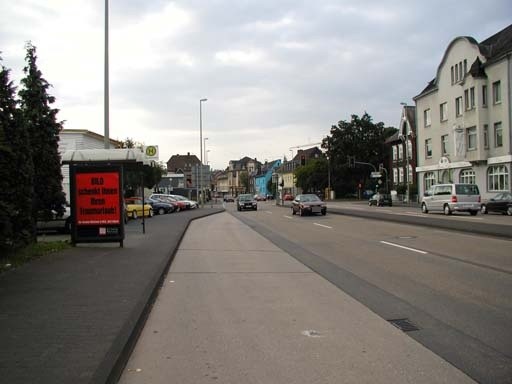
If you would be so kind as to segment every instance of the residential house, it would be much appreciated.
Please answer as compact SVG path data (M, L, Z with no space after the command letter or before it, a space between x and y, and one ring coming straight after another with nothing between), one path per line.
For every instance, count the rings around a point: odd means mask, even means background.
M229 194L236 196L242 193L250 193L251 191L249 185L250 175L257 171L261 164L256 159L252 159L248 157L245 157L239 160L231 160L227 169L228 179L228 186Z
M198 159L196 155L192 155L188 151L186 155L182 155L178 154L171 156L167 163L167 171L171 173L179 174L183 174L185 178L185 187L189 188L193 188L198 187L199 183L199 178L200 170L199 168L201 164L200 160Z
M281 160L280 159L269 162L265 162L262 166L258 174L254 178L254 184L255 186L254 193L265 196L270 195L274 195L275 191L270 191L267 189L267 185L273 174L275 169L281 165Z
M398 191L405 195L408 183L410 194L409 198L414 198L417 183L415 170L417 165L416 158L416 135L416 107L404 105L402 109L398 131L387 139L385 143L390 147L391 155L388 164L385 164L387 174L382 176L387 178L389 189Z
M416 169L420 196L433 184L450 182L473 183L478 185L483 198L487 198L498 192L511 190L510 178L512 165L511 128L512 40L512 24L501 31L479 43L474 38L466 36L456 37L447 47L437 70L435 78L415 97L417 116L417 165Z

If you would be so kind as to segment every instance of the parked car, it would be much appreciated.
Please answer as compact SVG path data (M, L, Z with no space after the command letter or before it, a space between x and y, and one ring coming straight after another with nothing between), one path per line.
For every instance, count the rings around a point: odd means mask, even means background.
M371 206L375 205L376 206L392 206L392 198L390 194L384 194L378 193L371 196L368 203L370 207Z
M509 203L507 207L507 215L512 216L512 203Z
M152 208L154 213L157 214L161 215L170 213L174 212L175 208L174 205L169 202L159 199L150 197L146 200L151 206Z
M512 192L502 192L497 194L487 201L481 204L481 210L480 208L481 213L486 214L490 212L499 212L499 213L512 215L512 212L509 211L509 207L512 203Z
M317 195L313 194L300 194L295 197L292 203L292 215L295 215L297 213L301 216L306 214L321 213L322 215L326 215L326 205Z
M286 193L288 194L285 194L283 198L285 202L286 201L292 201L294 200L294 196L292 194Z
M242 194L238 196L237 201L237 211L241 211L246 209L257 210L257 202L251 194Z
M185 202L186 203L187 209L193 209L198 208L199 205L198 202L191 200L183 196L179 195L169 195L177 201Z
M438 184L432 186L429 190L424 193L421 202L421 208L423 213L427 213L430 211L437 211L444 212L445 215L449 215L453 212L468 212L473 216L477 214L481 207L481 198L478 186L475 184Z
M167 203L173 205L174 209L174 212L179 212L188 208L189 208L189 206L186 202L180 201L173 197L173 195L165 194L153 194L148 198L153 199L157 199Z
M127 216L132 219L136 219L143 215L146 217L153 217L153 210L150 204L145 202L143 203L141 198L125 198L125 209Z
M235 200L233 196L231 195L225 195L223 199L224 202L234 202Z
M256 194L255 196L254 194L254 199L257 201L266 201L267 199L267 197L263 195Z
M58 215L56 211L52 209L52 218L49 220L38 219L36 223L36 228L38 232L45 231L56 231L64 233L70 233L71 229L71 211L69 206L66 206L63 215Z

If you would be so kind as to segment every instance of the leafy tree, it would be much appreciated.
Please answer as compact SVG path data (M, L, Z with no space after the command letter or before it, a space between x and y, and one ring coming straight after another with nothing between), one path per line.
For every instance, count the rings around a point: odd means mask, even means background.
M32 193L33 166L30 153L28 134L23 122L22 117L15 98L15 89L9 78L9 70L2 65L0 69L0 249L14 249L35 241L34 221L32 217Z
M19 92L23 117L29 134L31 154L34 167L33 185L34 189L32 213L34 217L40 216L44 219L51 219L53 209L59 214L64 214L65 195L62 188L62 177L60 159L58 148L59 134L62 128L62 122L57 121L58 109L50 108L56 99L48 94L49 84L43 77L37 66L36 48L29 42L26 46L27 53L26 58L27 65L24 69L25 77L21 80L22 88Z
M327 150L327 153L330 159L331 173L331 185L339 196L341 196L352 193L357 189L357 184L368 185L372 186L373 184L369 177L370 172L374 170L371 166L362 164L356 164L355 168L348 168L348 156L354 156L356 162L371 164L377 168L380 163L385 163L386 155L386 148L384 144L385 140L397 130L393 128L386 128L382 122L377 123L373 123L371 116L365 112L363 116L352 115L350 121L341 121L336 125L331 127L330 135L323 139L322 147Z
M248 172L246 171L241 171L239 177L241 186L244 187L244 190L246 194L249 190L249 181Z
M306 164L295 169L294 175L295 175L297 187L301 188L305 193L308 192L315 193L322 190L327 187L327 173L328 171L326 158L310 159Z

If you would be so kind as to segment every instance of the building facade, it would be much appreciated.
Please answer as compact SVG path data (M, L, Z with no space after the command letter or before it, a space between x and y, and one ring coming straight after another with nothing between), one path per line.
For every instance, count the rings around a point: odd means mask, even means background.
M186 155L182 155L178 154L172 156L167 162L167 171L171 173L183 174L185 178L185 183L187 188L194 188L198 187L199 183L200 166L201 162L196 155L191 155L189 151ZM202 179L205 179L204 174Z
M398 191L400 195L406 195L409 186L409 199L415 199L417 181L415 171L417 164L416 160L417 158L416 139L417 135L416 128L416 107L404 105L402 109L401 113L399 126L397 132L386 140L386 145L390 146L391 156L388 164L386 164L387 180L390 190Z
M254 181L255 188L253 193L265 196L270 195L274 195L275 191L269 191L267 187L268 183L271 179L275 169L281 165L281 160L279 159L263 164L259 173L255 176Z
M511 168L512 164L511 138L511 114L512 50L512 25L479 43L471 37L457 37L448 46L438 67L436 76L419 95L414 98L416 105L417 137L417 169L418 191L420 196L433 184L450 182L473 183L478 185L483 199L488 198L500 191L510 191Z
M252 178L249 176L256 173L261 165L256 159L252 159L248 157L245 157L239 160L231 160L227 169L229 194L236 196L242 193L252 193L250 182Z

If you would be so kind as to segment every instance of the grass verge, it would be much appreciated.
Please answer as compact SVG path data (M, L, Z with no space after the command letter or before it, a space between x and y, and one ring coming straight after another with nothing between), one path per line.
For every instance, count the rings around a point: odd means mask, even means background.
M40 242L31 244L24 248L21 248L4 256L0 257L0 273L13 269L33 260L41 257L45 255L60 251L71 247L71 244L67 241L50 241L46 242Z

